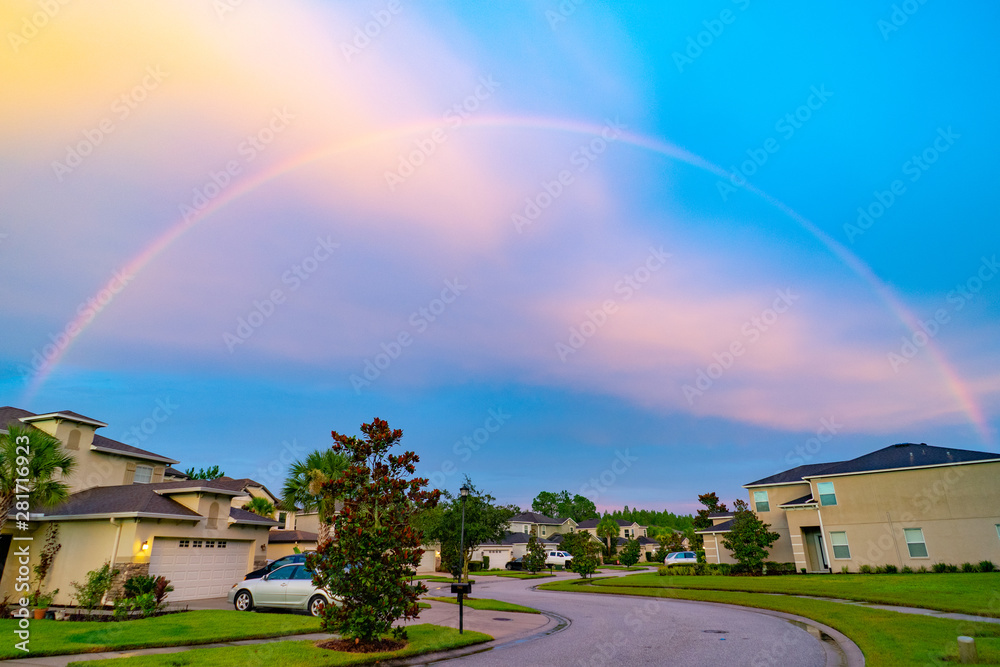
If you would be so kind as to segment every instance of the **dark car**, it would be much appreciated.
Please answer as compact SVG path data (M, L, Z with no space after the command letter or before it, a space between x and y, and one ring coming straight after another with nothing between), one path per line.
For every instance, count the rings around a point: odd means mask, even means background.
M280 567L291 564L304 564L308 554L315 552L305 552L307 553L293 554L278 559L271 562L264 567L253 571L245 575L244 580L256 579L261 578Z
M524 570L523 557L519 557L510 561L506 563L505 568L508 570Z

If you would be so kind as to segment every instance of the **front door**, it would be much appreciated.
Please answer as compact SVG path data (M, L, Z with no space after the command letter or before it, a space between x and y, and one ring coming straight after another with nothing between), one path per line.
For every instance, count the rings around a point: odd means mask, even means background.
M821 532L815 532L811 537L815 542L815 553L818 555L818 559L821 569L825 570L829 568Z

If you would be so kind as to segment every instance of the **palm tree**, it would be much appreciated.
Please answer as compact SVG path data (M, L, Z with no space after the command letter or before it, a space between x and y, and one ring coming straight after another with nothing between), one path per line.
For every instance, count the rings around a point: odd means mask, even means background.
M616 520L611 515L606 514L601 520L596 528L597 536L605 541L605 559L610 560L614 557L617 541L620 531Z
M253 513L263 517L272 518L275 512L275 507L270 501L263 497L253 497L251 500L243 505L242 509Z
M54 479L58 472L64 477L72 473L76 464L74 458L62 449L62 442L57 438L32 426L21 426L11 424L7 433L0 433L0 530L2 530L15 503L26 500L19 495L27 495L27 507L34 511L42 507L54 506L69 497L69 485Z
M295 461L292 465L282 491L283 504L289 508L299 506L306 511L317 511L319 516L319 531L318 542L320 546L330 540L330 522L335 511L335 498L323 493L322 486L326 482L340 477L350 464L350 459L344 454L335 452L331 449L313 451L303 460Z

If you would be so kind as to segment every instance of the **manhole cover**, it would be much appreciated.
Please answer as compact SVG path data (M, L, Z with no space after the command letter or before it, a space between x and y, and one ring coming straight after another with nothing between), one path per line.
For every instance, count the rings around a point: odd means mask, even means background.
M509 621L512 619L508 618L499 617L495 617L491 620L500 621Z
M703 630L703 633L718 634L726 634L730 631L720 630Z

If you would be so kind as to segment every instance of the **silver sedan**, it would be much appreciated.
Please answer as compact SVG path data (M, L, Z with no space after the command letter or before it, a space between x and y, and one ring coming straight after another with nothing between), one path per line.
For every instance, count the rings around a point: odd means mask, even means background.
M313 585L312 580L313 575L304 564L290 564L276 569L261 578L239 581L232 587L227 596L228 601L239 611L251 611L256 608L280 608L307 611L313 616L320 616L326 604L337 604L339 599L326 590Z

